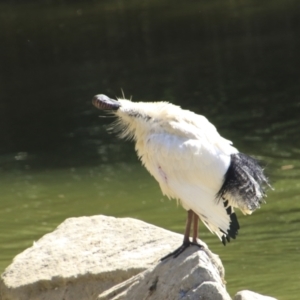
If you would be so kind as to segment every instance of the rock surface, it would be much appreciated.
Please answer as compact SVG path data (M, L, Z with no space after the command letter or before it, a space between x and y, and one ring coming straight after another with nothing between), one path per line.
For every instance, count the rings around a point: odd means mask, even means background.
M244 290L239 292L235 295L234 300L278 300L272 297L262 295L248 290Z
M1 276L0 291L3 300L19 299L17 300L52 299L58 300L79 299L96 299L101 292L143 271L157 263L161 257L167 254L179 246L182 242L182 236L135 219L127 218L118 218L103 216L72 218L66 220L53 232L45 235L22 253L16 256L12 263Z
M0 300L69 300L78 299L82 300L103 299L125 300L144 299L186 299L227 300L231 299L225 290L224 281L224 269L218 256L212 253L202 241L204 248L200 250L195 246L191 247L175 259L170 258L160 263L160 258L169 253L182 244L183 236L134 219L126 218L119 219L105 216L94 216L67 219L54 231L44 236L23 252L15 257L12 263L1 276L0 287ZM235 300L247 300L251 299L274 300L274 298L235 298ZM235 297L248 297L246 293Z
M171 258L159 263L155 266L112 288L99 295L98 300L140 300L144 299L151 300L173 300L177 299L184 300L198 299L213 300L231 300L225 288L221 275L223 271L220 261L217 257L213 257L211 253L208 249L200 250L196 247L190 247L175 259Z

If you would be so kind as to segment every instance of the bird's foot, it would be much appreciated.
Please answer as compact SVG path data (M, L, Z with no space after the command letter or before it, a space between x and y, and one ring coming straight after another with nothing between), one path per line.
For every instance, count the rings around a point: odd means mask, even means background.
M201 249L204 247L200 244L196 242L192 242L188 241L189 242L183 242L183 244L178 248L174 251L172 252L160 259L160 261L162 261L172 256L175 258L177 257L187 249L188 247L193 246L197 246Z

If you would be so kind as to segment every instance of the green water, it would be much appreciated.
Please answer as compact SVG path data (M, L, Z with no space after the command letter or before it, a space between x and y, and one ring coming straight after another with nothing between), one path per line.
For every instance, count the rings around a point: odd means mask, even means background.
M139 163L134 152L132 143L120 141L106 133L105 127L112 119L98 118L100 112L92 107L91 99L94 94L103 93L112 97L121 95L121 89L135 100L167 100L204 115L215 125L223 136L233 141L237 148L262 160L275 190L268 193L267 204L250 216L238 215L241 229L237 239L225 247L201 225L200 236L223 261L226 272L227 289L232 296L239 290L248 289L280 299L299 299L300 277L300 139L300 97L300 38L299 5L297 1L214 1L184 2L178 1L74 1L49 1L38 4L28 1L6 5L0 3L0 37L1 41L0 54L1 63L0 76L0 271L8 266L15 255L27 248L44 234L52 231L68 217L101 214L123 217L133 217L180 233L184 231L185 212L173 202L163 197L156 182Z

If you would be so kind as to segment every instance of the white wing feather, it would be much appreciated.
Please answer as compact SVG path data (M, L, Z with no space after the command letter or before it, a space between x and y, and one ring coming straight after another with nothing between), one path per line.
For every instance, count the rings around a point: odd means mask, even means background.
M146 139L146 145L141 149L137 149L143 163L149 171L159 183L163 193L169 197L178 199L186 210L192 209L200 218L210 231L216 233L219 238L229 229L230 218L225 209L222 201L216 201L216 195L223 184L224 176L230 164L230 154L238 151L231 146L231 142L221 137L216 130L215 127L204 118L206 120L205 131L197 125L197 129L193 124L186 124L179 128L179 123L173 124L168 123L174 129L172 134L161 133L148 135ZM194 138L187 138L187 132ZM185 134L179 134L184 131Z

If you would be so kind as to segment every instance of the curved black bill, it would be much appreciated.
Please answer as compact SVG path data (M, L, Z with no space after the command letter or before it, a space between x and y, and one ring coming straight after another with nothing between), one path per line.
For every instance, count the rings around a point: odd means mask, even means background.
M92 104L97 108L101 110L116 110L121 106L119 102L117 100L111 99L105 95L101 94L97 95L95 95L92 100Z

